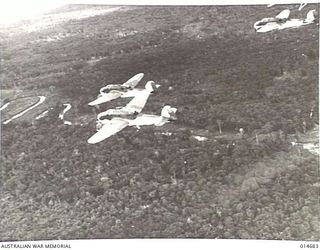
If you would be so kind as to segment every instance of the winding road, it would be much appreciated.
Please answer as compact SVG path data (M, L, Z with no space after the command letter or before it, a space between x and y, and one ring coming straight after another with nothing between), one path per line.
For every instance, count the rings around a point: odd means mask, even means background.
M9 101L8 103L4 104L0 109L0 111L5 110L3 109L7 108L10 103Z
M39 101L33 105L29 107L21 112L15 115L9 119L3 122L3 124L7 124L13 120L14 120L22 116L26 113L38 106L44 102L46 98L45 96L37 96L39 97ZM2 108L1 106L1 110L3 110L5 105ZM7 103L8 105L10 104L8 103Z
M46 100L46 97L44 96L38 96L39 100L34 104L33 104L27 108L17 114L16 114L9 119L3 122L3 124L7 124L16 119L22 116L31 110L35 108L41 104ZM72 105L68 103L62 105L66 106L65 107L61 113L59 115L59 119L61 119L65 125L71 125L73 124L69 121L65 121L64 118L65 114L71 109ZM19 99L25 98L36 97L34 96L24 96L12 100L1 107L0 110L1 111L5 109L9 106L10 103ZM50 108L42 112L35 117L36 120L38 120L44 117L49 113L52 108Z

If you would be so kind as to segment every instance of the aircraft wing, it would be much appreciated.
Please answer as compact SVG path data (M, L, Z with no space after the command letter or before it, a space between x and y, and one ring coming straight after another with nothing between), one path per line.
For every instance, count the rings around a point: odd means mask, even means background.
M132 115L136 112L129 110L128 111L125 107L121 107L123 108L110 109L106 111L106 114L110 116L127 116Z
M138 94L125 106L125 110L128 110L133 113L140 113L146 104L150 95L150 92L144 91L142 91L142 92Z
M123 90L123 86L118 84L109 84L106 86L101 88L100 90L100 94L107 94L103 91L107 90L109 91L112 90Z
M95 133L94 135L89 138L87 142L90 144L95 144L104 140L117 133L123 129L128 126L129 122L125 120L117 118L113 118L113 119L104 124L102 128Z
M93 106L101 104L118 98L122 95L122 92L116 91L110 91L109 93L103 94L99 96L96 100L92 101L89 103L88 104L89 106Z
M144 74L142 73L138 73L140 74L137 74L131 78L126 82L122 84L123 87L132 88L136 87L137 85L141 80L144 76Z

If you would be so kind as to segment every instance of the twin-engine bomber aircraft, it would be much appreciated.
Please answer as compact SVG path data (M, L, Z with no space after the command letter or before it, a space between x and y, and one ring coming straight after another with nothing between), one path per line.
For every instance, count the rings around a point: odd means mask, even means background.
M176 120L176 115L177 109L167 105L162 108L161 115L140 114L134 119L130 119L119 117L115 117L110 120L106 119L102 120L98 116L98 121L102 126L95 134L88 139L88 143L93 144L100 142L115 134L119 132L128 126L134 126L138 128L141 126L148 126L153 125L158 126L162 126L172 120Z
M315 18L314 16L315 10L310 10L307 14L306 18L304 20L300 19L291 19L289 18L290 12L288 9L281 12L275 17L268 18L264 18L261 20L254 23L254 27L256 31L256 32L260 32L263 33L275 30L279 30L293 28L298 28L298 27L314 23L315 22Z

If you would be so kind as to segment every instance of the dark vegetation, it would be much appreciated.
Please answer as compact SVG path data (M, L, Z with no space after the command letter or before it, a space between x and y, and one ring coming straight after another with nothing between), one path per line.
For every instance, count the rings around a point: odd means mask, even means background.
M261 18L278 14L284 7L247 6L239 7L139 7L81 20L71 20L49 29L7 37L2 35L3 52L2 57L2 88L9 90L13 87L36 94L43 93L50 95L54 108L47 118L31 123L32 116L1 126L1 167L0 240L13 240L150 237L191 237L261 239L319 240L319 209L317 197L319 191L318 158L308 151L290 146L287 135L293 134L297 137L313 128L318 121L318 25L310 25L302 28L264 34L255 34L252 24ZM154 80L162 85L159 92L153 95L145 108L145 112L158 113L163 105L169 104L179 109L178 121L160 128L146 127L137 132L134 128L128 128L98 145L89 145L85 142L95 132L95 113L87 105L96 95L101 87L108 83L120 83L139 72L145 72L145 80ZM84 121L84 125L65 126L56 118L62 103L68 100L76 111L72 117ZM61 33L66 34L64 39L52 42L36 41ZM210 140L203 142L195 141L191 136L204 133ZM292 4L292 15L301 15ZM117 103L100 106L102 111ZM305 11L318 6L309 4ZM173 132L171 136L160 133L166 131ZM241 127L245 130L243 135L238 134Z

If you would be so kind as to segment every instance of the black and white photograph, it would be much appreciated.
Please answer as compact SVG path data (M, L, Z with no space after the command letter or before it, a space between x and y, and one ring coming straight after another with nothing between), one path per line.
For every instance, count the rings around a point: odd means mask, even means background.
M71 3L54 6L30 15L36 6L25 2L10 6L17 14L5 8L0 9L0 84L1 95L0 112L1 117L0 190L0 242L85 240L98 239L202 239L265 240L315 242L320 241L319 111L319 3L261 4L239 5L123 5ZM320 244L313 243L295 248L319 248Z

